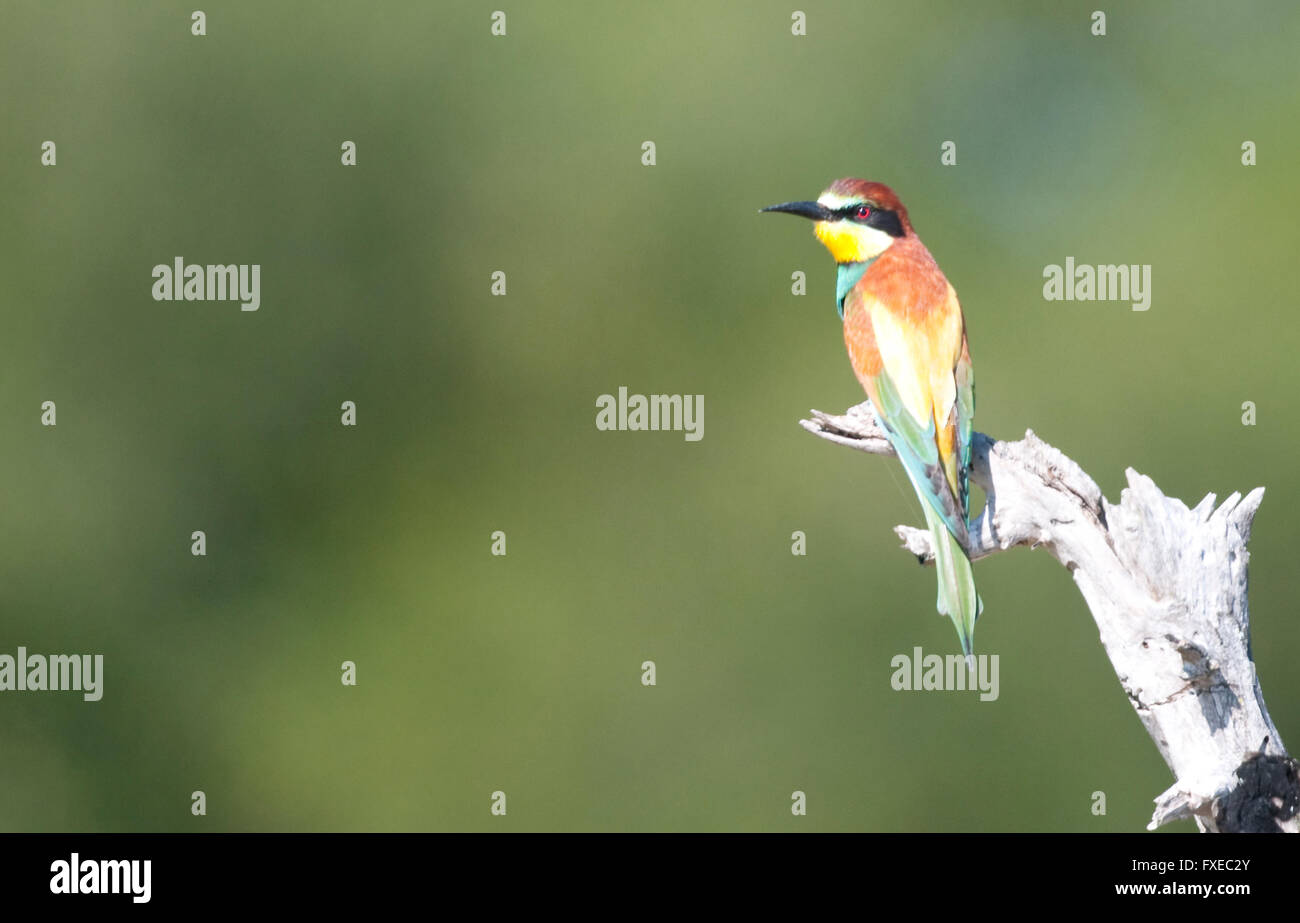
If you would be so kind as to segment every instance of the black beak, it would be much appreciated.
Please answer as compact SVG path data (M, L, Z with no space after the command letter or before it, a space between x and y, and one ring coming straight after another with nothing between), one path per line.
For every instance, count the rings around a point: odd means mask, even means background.
M814 201L804 201L802 202L790 202L774 205L759 210L763 212L782 212L802 216L817 221L826 221L833 220L837 217L836 213Z

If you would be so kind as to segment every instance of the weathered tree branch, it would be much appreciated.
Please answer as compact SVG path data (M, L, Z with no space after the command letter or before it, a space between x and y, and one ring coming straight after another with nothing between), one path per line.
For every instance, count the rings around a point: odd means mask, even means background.
M972 560L1020 545L1045 548L1071 572L1097 624L1103 646L1130 701L1177 781L1158 797L1149 830L1178 818L1193 817L1202 831L1300 831L1300 779L1267 712L1250 651L1247 591L1247 543L1264 488L1229 496L1216 510L1212 493L1191 510L1178 499L1165 497L1150 479L1129 468L1120 504L1108 503L1093 480L1072 460L1028 431L1022 441L1005 442L974 434L971 477L987 494L987 506L970 526ZM836 417L816 411L800 425L823 439L874 454L895 454L867 401ZM896 530L906 548L924 562L932 559L930 534L924 530L900 525Z

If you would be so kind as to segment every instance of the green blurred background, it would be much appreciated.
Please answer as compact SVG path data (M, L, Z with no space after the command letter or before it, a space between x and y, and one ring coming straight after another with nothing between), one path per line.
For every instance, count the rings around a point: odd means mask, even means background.
M853 174L891 183L964 301L979 386L977 429L1011 439L1030 427L1078 461L1116 502L1130 465L1185 502L1266 485L1250 549L1254 649L1264 692L1284 741L1300 746L1297 599L1295 287L1300 10L1293 2L1106 4L1108 35L1089 34L1091 4L993 3L205 3L208 36L190 35L190 3L7 2L0 43L3 505L0 545L0 651L104 653L104 700L93 705L70 693L0 695L0 830L1138 830L1171 777L1120 688L1069 574L1045 553L1019 549L976 566L985 605L976 650L1001 655L1001 698L890 690L893 654L955 650L952 625L933 614L934 578L897 547L892 526L921 519L898 464L822 444L795 425L811 406L837 412L861 399L833 314L834 267L803 221L756 212ZM152 265L188 260L262 264L262 308L151 300ZM704 438L595 430L595 397L616 390L705 394ZM1042 268L1066 260L1153 264L1153 306L1043 301ZM505 7L508 36L489 36L490 12ZM790 816L792 790L808 792L808 817ZM190 556L192 530L207 531L208 557ZM43 400L57 401L58 427L38 424ZM340 426L341 401L357 402L359 426ZM808 36L790 35L793 7L808 13ZM508 272L508 296L490 296L490 273ZM357 662L359 686L340 685L341 661ZM358 166L340 166L341 141L357 142ZM807 532L808 556L790 555L791 531ZM488 554L495 529L508 533L508 556ZM495 789L509 794L507 817L489 815ZM956 141L958 166L939 165L942 141ZM45 139L57 141L57 167L38 164ZM194 789L208 793L207 817L189 814ZM1242 141L1258 143L1258 166L1240 165ZM790 295L792 271L808 273L808 296ZM658 663L658 687L640 685L645 659ZM1244 400L1258 402L1258 426L1241 425ZM641 166L642 141L656 141L658 165ZM1096 790L1108 794L1107 816L1089 811Z

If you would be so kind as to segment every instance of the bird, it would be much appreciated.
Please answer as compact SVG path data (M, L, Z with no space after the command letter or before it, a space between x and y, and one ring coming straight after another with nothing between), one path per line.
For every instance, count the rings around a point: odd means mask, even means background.
M983 610L969 557L969 473L975 396L973 372L962 309L954 289L914 229L905 206L889 185L855 178L836 179L815 201L795 201L769 206L759 211L787 213L812 219L815 236L829 251L837 265L836 305L850 362L922 505L933 546L937 575L937 611L953 621L967 665L974 666L973 639L975 622Z

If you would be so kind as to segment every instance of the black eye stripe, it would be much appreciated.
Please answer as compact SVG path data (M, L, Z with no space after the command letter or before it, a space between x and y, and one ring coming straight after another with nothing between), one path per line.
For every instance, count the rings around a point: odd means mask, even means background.
M894 237L904 236L901 221L896 212L878 207L869 203L857 203L845 206L837 210L837 215L842 218L854 221L880 230ZM872 210L866 218L857 218L857 209L864 204Z

